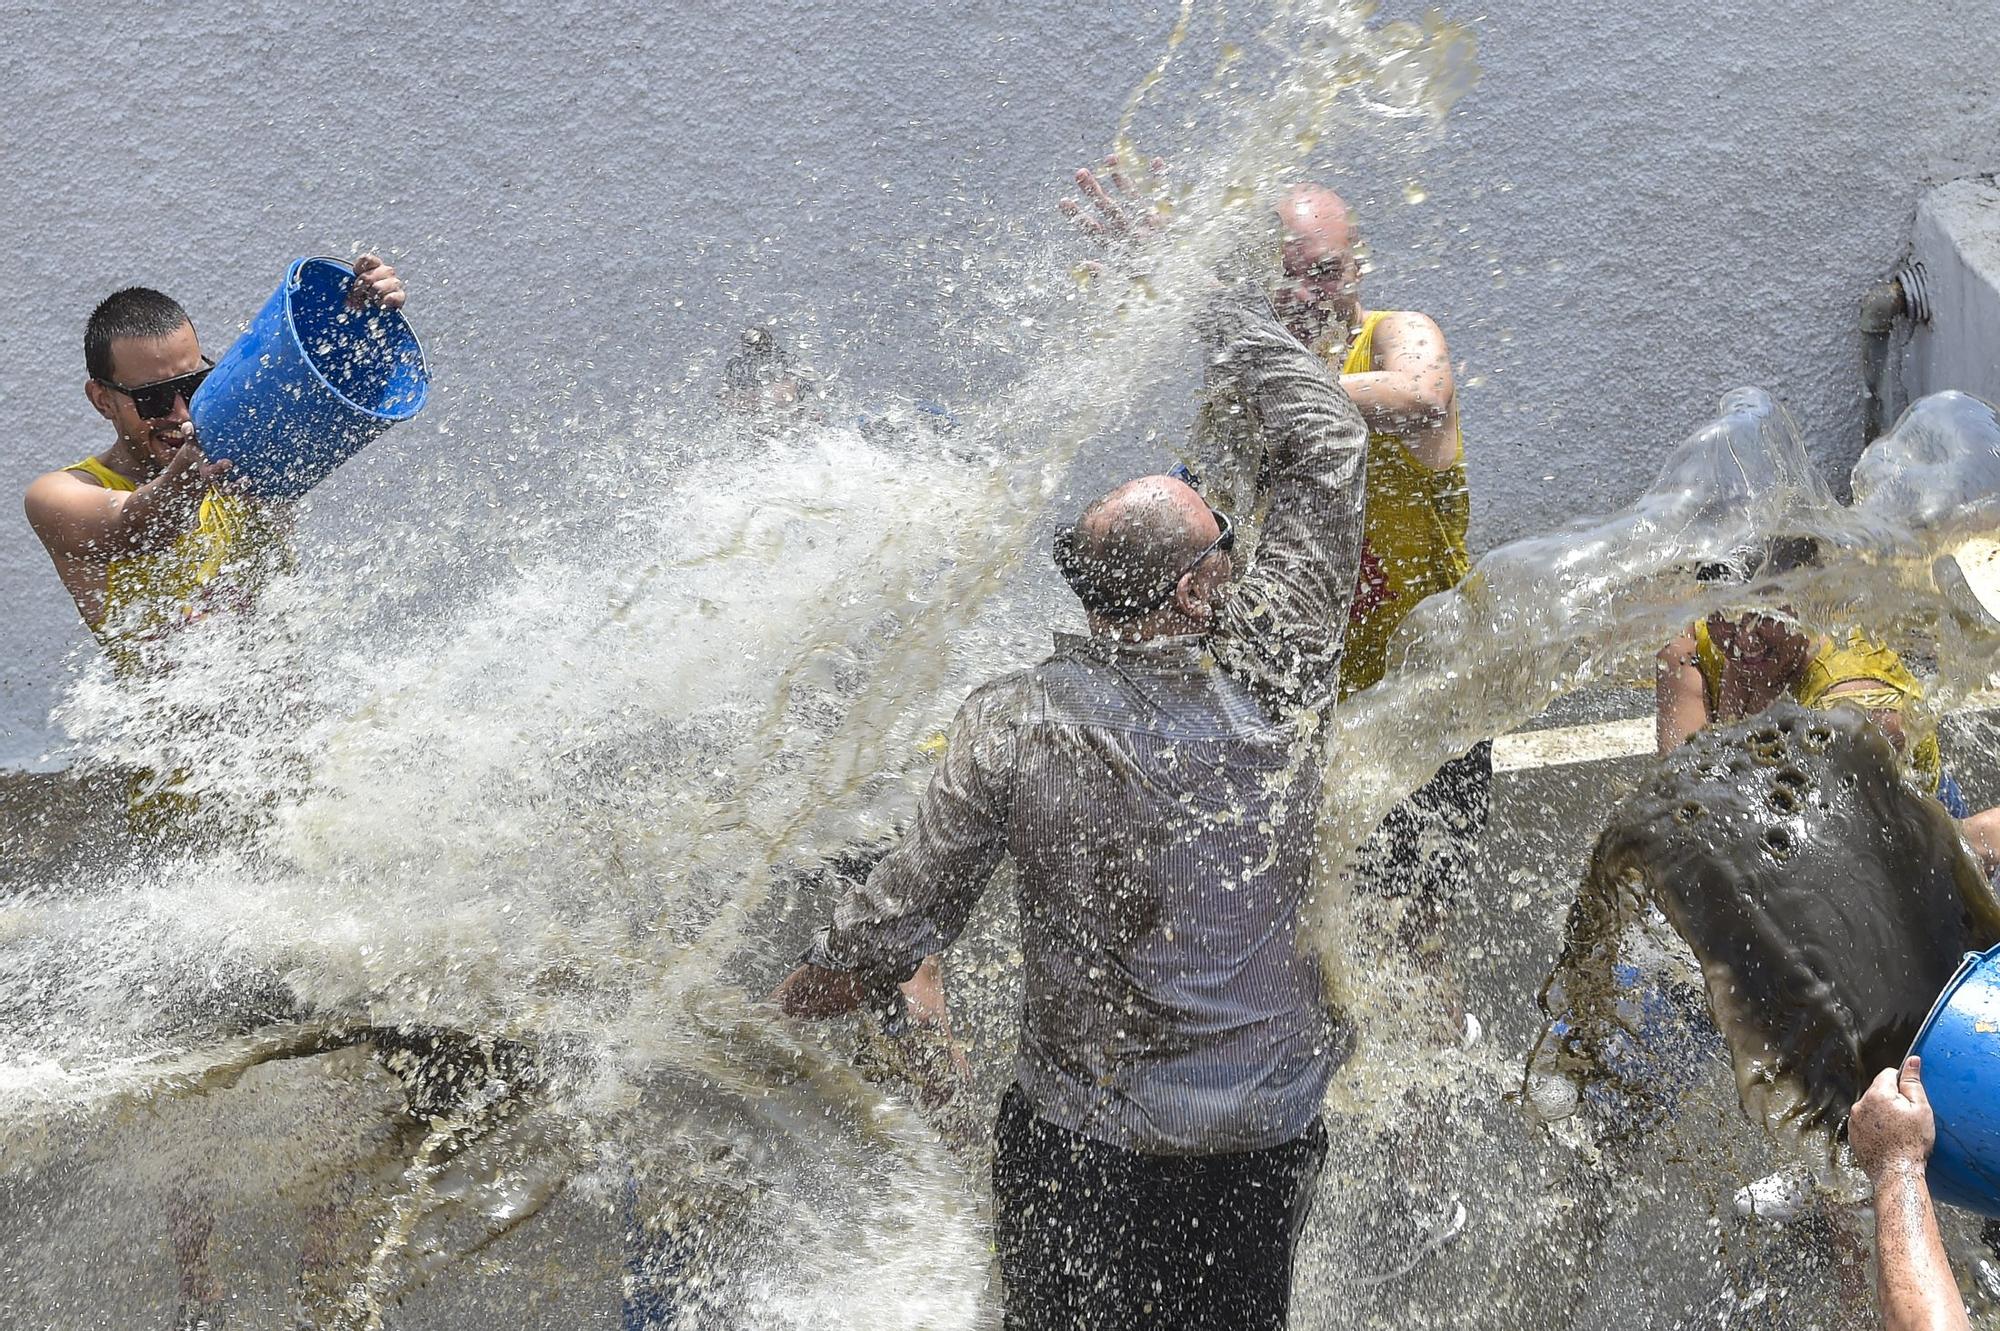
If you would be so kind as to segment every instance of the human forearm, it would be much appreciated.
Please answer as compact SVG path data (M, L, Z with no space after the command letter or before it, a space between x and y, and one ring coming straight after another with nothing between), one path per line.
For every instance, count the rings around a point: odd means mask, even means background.
M1449 416L1451 405L1450 390L1437 384L1434 376L1384 370L1340 375L1340 385L1373 429L1391 431L1433 428L1443 424Z
M1656 750L1663 755L1671 753L1709 721L1704 682L1695 661L1693 639L1684 637L1671 644L1659 654L1656 672Z
M1960 825L1962 836L1974 852L1987 876L1992 879L2000 869L2000 806L1981 811L1963 820Z
M920 1025L928 1025L949 1032L949 1014L939 957L933 955L925 958L914 975L899 987L910 1018Z
M1903 1159L1882 1166L1874 1178L1880 1307L1884 1331L1958 1331L1969 1326L1966 1313L1948 1264L1924 1176L1924 1161Z
M836 908L833 922L816 935L805 960L817 966L855 973L877 990L905 984L917 976L923 962L954 942L998 858L997 844L989 856L983 845L963 854L937 844L939 837L926 837L921 820L863 884L854 887Z
M213 483L226 474L232 465L227 459L208 461L189 423L181 426L184 441L157 475L128 494L110 496L111 506L97 516L98 528L92 535L92 543L111 553L149 553L168 547L196 525L201 504Z
M904 837L837 905L832 923L818 934L806 959L816 965L861 974L875 989L908 982L924 960L943 950L957 937L1004 850L1005 821L1000 787L1011 762L1012 738L1005 697L981 689L960 710L947 735L945 751Z
M1217 311L1212 372L1233 380L1259 420L1273 486L1287 479L1310 481L1345 458L1365 455L1366 428L1357 409L1320 356L1308 349L1283 328L1265 302L1251 301L1226 305Z
M1263 307L1247 306L1226 309L1217 362L1232 375L1261 422L1270 499L1249 568L1238 578L1221 607L1216 632L1225 663L1248 668L1265 687L1292 701L1317 705L1330 688L1337 671L1359 564L1364 504L1367 427L1322 360L1291 337Z
M150 554L170 546L195 526L206 487L189 481L185 473L178 476L161 475L126 496L109 517L100 540L112 552Z

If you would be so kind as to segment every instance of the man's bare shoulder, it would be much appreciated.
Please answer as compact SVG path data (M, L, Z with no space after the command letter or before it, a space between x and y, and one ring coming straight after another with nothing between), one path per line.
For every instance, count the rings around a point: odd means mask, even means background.
M39 504L57 504L101 496L107 488L100 478L84 470L77 463L43 473L29 483L24 498L31 509Z
M1412 342L1431 342L1441 349L1444 345L1444 335L1439 324L1429 314L1413 310L1385 311L1376 329L1377 341L1390 341L1398 344Z
M104 507L108 488L96 477L71 466L42 473L28 485L24 494L24 508L31 525L46 544L59 544L67 519L99 511Z

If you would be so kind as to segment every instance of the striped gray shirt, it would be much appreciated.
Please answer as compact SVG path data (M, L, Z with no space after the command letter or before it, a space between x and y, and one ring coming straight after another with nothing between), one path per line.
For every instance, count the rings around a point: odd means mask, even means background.
M1309 1128L1344 1049L1344 1033L1326 1007L1318 965L1299 938L1301 906L1310 888L1323 713L1330 708L1361 541L1366 434L1361 418L1320 359L1285 332L1261 300L1220 308L1209 328L1218 368L1237 379L1246 408L1257 413L1269 503L1252 557L1225 597L1210 635L1133 643L1060 635L1050 659L975 690L954 719L944 757L903 840L841 904L807 959L897 983L956 938L1003 853L1016 858L1025 968L1025 1009L1016 1075L1040 1118L1123 1148L1172 1155L1245 1151L1292 1140Z

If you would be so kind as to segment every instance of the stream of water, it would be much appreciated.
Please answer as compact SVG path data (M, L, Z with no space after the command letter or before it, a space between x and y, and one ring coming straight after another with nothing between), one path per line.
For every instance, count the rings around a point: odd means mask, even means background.
M1155 98L1198 83L1204 135L1149 190L1172 216L1146 249L1079 285L1065 256L1026 256L981 307L1005 314L1019 372L956 418L862 431L838 408L772 434L700 407L645 422L461 439L510 463L467 480L446 457L363 523L307 546L253 614L204 622L142 680L81 660L59 711L78 773L167 772L199 806L172 838L137 849L104 837L0 899L1 1317L15 1325L506 1325L962 1327L995 1323L979 1151L991 1094L1004 1079L1018 954L997 881L950 974L974 1085L939 1111L940 1057L844 1027L801 1032L755 1003L833 904L827 858L890 835L929 771L928 743L974 683L1036 659L1072 615L1038 553L1078 459L1136 429L1185 359L1212 276L1268 237L1267 201L1347 133L1424 135L1473 78L1469 37L1450 23L1378 24L1361 4L1275 5L1254 48L1222 43L1205 73L1182 68L1204 29L1192 3L1112 138L1127 159ZM1688 1158L1734 1182L1772 1149L1731 1102L1689 1103L1684 1138L1632 1165L1510 1103L1523 1056L1503 1019L1483 1047L1441 1050L1424 1031L1435 985L1376 942L1394 929L1344 890L1346 859L1394 800L1475 741L1520 727L1569 690L1650 678L1652 652L1698 614L1780 598L1826 632L1861 625L1923 665L1941 711L1990 683L2000 630L1953 575L1950 552L1997 525L2000 425L1970 399L1929 399L1862 459L1852 508L1836 505L1782 409L1748 388L1669 456L1658 484L1621 512L1497 549L1405 626L1390 676L1336 715L1314 932L1364 1037L1329 1106L1339 1130L1300 1272L1299 1325L1530 1326L1624 1318L1659 1327L1751 1317L1781 1276L1747 1277L1706 1202L1668 1196ZM1569 842L1509 865L1492 850L1458 978L1486 1011L1527 1009L1578 866ZM1377 1203L1420 1174L1463 1194L1481 1229L1410 1278L1408 1236L1387 1236ZM1821 565L1745 588L1703 588L1692 570L1769 535L1812 535L1828 553ZM1677 1274L1681 1308L1633 1295L1649 1260ZM1587 844L1591 829L1543 807L1521 811ZM1632 1253L1634 1226L1656 1226L1656 1251ZM9 835L48 835L27 809Z

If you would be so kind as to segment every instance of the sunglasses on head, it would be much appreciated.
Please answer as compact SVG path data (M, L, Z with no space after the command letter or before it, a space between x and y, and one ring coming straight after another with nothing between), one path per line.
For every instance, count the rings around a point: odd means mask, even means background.
M139 386L126 386L109 379L93 376L95 383L129 397L137 414L146 419L163 419L174 413L176 399L184 399L191 403L193 397L213 368L213 362L204 356L202 368L185 374Z

